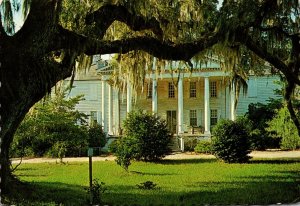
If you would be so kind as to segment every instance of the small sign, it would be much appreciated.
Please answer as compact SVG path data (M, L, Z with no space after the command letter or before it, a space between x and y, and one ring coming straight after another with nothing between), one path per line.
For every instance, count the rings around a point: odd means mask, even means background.
M88 148L88 157L92 157L93 155L93 148Z

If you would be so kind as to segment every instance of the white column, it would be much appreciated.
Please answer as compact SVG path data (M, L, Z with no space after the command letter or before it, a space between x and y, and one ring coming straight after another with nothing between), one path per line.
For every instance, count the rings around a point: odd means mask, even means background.
M131 89L132 91L131 85L128 79L127 86L127 113L131 112L132 108L132 101L131 103L132 99L132 96L131 91L132 93Z
M230 104L230 113L231 111L230 115L230 119L233 121L235 121L236 117L235 110L235 85L233 82L232 87L230 93L230 98L231 96L230 101L231 99Z
M108 133L109 135L113 135L113 90L112 85L109 85L108 93L109 91L108 98Z
M119 90L117 89L114 90L115 94L115 100L114 98L115 102L114 112L115 122L115 130L114 134L117 135L119 135L120 123L120 109L119 105L120 107L119 102Z
M157 114L157 88L156 71L155 72L156 68L156 58L155 56L153 60L152 73L153 71L152 78L152 110L153 114Z
M205 134L210 134L210 100L209 83L209 78L207 77L205 77L204 99L204 113L205 121L204 119L205 123Z
M183 129L183 84L182 77L180 74L178 84L178 134L180 134L184 132Z
M102 118L100 119L102 119L101 124L105 133L107 131L106 128L105 112L105 86L106 88L105 83L105 82L106 81L102 80L102 95L101 104L102 102L101 106L102 106L101 110L102 114Z
M152 110L153 114L157 114L157 81L155 76L153 73L152 84Z

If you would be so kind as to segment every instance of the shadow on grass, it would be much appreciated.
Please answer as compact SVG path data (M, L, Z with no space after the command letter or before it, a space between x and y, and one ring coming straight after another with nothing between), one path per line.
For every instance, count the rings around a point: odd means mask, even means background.
M162 160L156 163L161 164L169 165L186 164L190 164L205 163L210 163L219 161L216 159L176 159L172 160L164 159L166 160Z
M300 172L292 170L275 171L267 175L258 175L254 173L247 176L234 176L230 179L218 181L200 181L194 180L194 182L184 182L184 187L181 185L161 185L156 181L158 189L150 190L145 190L139 189L134 185L123 185L119 184L110 185L106 185L108 190L103 194L103 201L108 205L126 205L130 206L135 205L203 205L246 205L244 204L257 205L283 203L290 203L294 201L299 201L299 186ZM19 202L25 203L16 205L36 205L37 201L41 205L57 205L61 203L64 205L86 205L87 201L87 194L82 186L57 182L34 182L20 185L15 195ZM162 160L159 164L180 164L209 163L219 161L214 159L189 159L187 160ZM252 160L251 164L259 163L272 164L285 164L293 163L294 160L285 160ZM136 172L138 174L164 176L173 175L171 171L163 174ZM296 160L296 163L300 162Z
M214 159L179 159L169 160L167 159L156 162L158 164L170 165L185 164L189 164L206 163L212 163L217 162L222 160ZM250 159L249 163L247 164L289 164L300 163L300 158L291 158L273 159L260 159L256 158L254 159Z
M18 174L18 177L45 177L49 175L35 174Z
M300 159L298 158L284 158L280 159L251 159L249 163L252 164L289 164L300 163Z
M29 167L31 168L26 168L18 167L17 170L20 171L32 171L36 170L38 169L34 168Z
M154 173L146 172L134 171L130 171L130 173L141 175L145 175L158 176L172 176L177 174L175 173Z
M288 181L285 173L278 176L267 176L262 178L257 176L238 178L232 181L227 182L223 181L217 182L196 182L185 185L192 190L188 192L182 191L174 191L172 187L162 187L158 184L159 188L152 190L142 190L134 186L122 185L107 185L107 190L103 196L104 203L108 205L126 205L130 206L135 205L203 205L207 204L212 205L226 205L263 204L290 203L297 199L299 194L297 190L297 183ZM18 200L24 204L18 204L19 205L46 205L87 205L87 195L85 190L81 186L56 182L51 183L47 182L36 182L34 183L26 183L20 188ZM288 174L293 176L299 178L299 174Z
M69 184L66 184L58 182L30 182L32 183L26 182L19 182L14 185L13 194L9 195L6 199L10 199L9 205L13 204L20 205L80 205L87 205L87 198L88 198L86 190L81 186Z
M190 189L190 192L182 191L173 191L173 188L162 187L158 184L159 189L149 190L143 190L132 187L121 185L114 185L109 187L107 192L104 196L104 201L109 205L243 205L247 204L254 205L254 204L259 205L283 203L290 203L296 200L298 196L297 183L289 181L282 176L269 176L262 179L259 177L237 179L229 182L224 181L216 182L196 182L184 185Z

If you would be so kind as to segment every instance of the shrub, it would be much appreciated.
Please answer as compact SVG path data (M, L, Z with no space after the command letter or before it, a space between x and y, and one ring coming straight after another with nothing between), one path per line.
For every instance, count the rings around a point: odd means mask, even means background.
M292 120L291 119L289 112L286 106L276 111L276 115L272 120L268 122L269 128L268 126L267 130L274 133L274 137L278 139L278 138L281 139L280 145L281 149L290 150L294 150L298 148L300 148L300 138L298 134L297 129Z
M65 142L57 141L59 142L55 142L51 149L48 152L48 156L57 157L59 158L61 163L62 163L62 159L65 157L67 149L66 148L66 144Z
M157 184L153 183L155 182L149 181L145 181L147 182L143 182L139 184L137 184L137 187L140 189L147 190L151 190L156 188Z
M271 120L275 115L277 109L283 106L280 99L270 99L269 103L267 104L263 104L259 103L253 104L253 103L248 106L248 111L246 115L247 118L251 121L252 121L252 132L250 137L251 149L254 150L264 150L268 148L279 148L279 142L274 139L269 131L266 130L267 126L267 122Z
M184 141L184 150L187 151L194 151L195 146L196 147L198 140L195 138L185 138Z
M88 143L89 147L104 147L106 143L106 134L105 134L101 125L96 123L94 123L89 127L88 134Z
M116 154L117 158L117 163L126 168L130 165L129 161L133 159L145 161L156 161L164 157L170 151L168 146L171 140L171 137L167 129L167 125L165 121L154 115L145 113L140 111L129 113L127 117L124 121L124 135L119 142Z
M217 158L221 159L228 163L243 163L248 162L249 158L248 154L250 153L250 144L248 140L249 136L249 128L247 127L245 119L239 119L235 122L228 120L222 120L218 122L213 131L212 147L213 151Z
M119 165L127 171L128 171L128 168L131 163L131 160L135 159L140 152L139 151L138 143L137 139L130 137L123 137L125 138L121 138L117 143L116 157L117 157L116 161L118 165Z
M62 90L55 95L49 97L39 102L32 107L17 130L15 134L13 142L11 146L11 151L10 155L13 157L26 155L41 156L49 155L53 157L73 156L77 156L80 149L87 147L87 132L85 122L86 115L75 110L75 106L83 99L83 96L78 96L66 99L66 90ZM78 121L82 123L82 125L78 125Z
M92 197L92 203L93 205L97 205L102 204L102 198L103 194L107 189L104 182L100 182L100 184L98 179L93 179L92 186L93 187L89 188L86 189L89 196L91 195Z
M145 113L140 111L136 112L131 112L125 120L124 123L124 132L125 138L133 139L138 149L138 153L134 156L138 160L151 161L155 161L160 159L170 152L168 146L171 141L171 137L167 128L166 122L160 118L154 115Z
M120 140L119 139L112 141L108 146L108 152L111 153L115 154L117 152L118 146Z
M194 149L195 152L198 153L212 154L212 142L208 140L201 140L200 142L199 140L195 148Z

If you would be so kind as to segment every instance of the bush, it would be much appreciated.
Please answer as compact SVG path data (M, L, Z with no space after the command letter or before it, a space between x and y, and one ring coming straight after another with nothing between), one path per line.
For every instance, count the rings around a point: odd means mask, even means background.
M294 150L298 148L300 148L300 138L298 134L297 129L292 120L290 116L290 114L286 106L276 111L276 115L272 120L268 122L269 128L268 126L267 130L274 133L274 138L280 139L281 140L280 145L281 149L288 150Z
M280 99L270 99L269 103L267 104L255 103L257 104L249 104L248 109L246 116L251 122L252 120L252 130L251 128L252 133L250 139L251 145L251 149L254 150L264 150L270 148L279 148L279 142L274 139L269 131L266 130L267 126L268 128L267 122L271 120L275 115L276 113L276 109L282 107L282 104Z
M102 126L99 124L93 123L90 127L88 131L88 143L89 147L104 147L106 143L106 135L103 130Z
M127 171L128 171L128 167L130 166L131 162L131 160L135 159L140 152L139 151L138 143L137 139L130 137L124 137L117 141L116 146L117 144L116 155L117 159L116 160L117 164L119 165Z
M145 181L147 182L143 182L139 184L137 184L137 186L139 189L148 190L152 190L156 188L157 184L153 183L155 182L149 181Z
M66 99L66 91L61 91L55 95L37 103L34 106L25 117L16 132L12 144L10 153L11 157L26 156L28 155L37 157L38 156L43 156L47 155L53 157L73 156L77 156L80 150L87 147L87 131L84 120L86 115L75 110L75 106L82 100L82 96L77 96L72 98ZM82 123L82 125L78 125L78 121Z
M199 140L195 148L194 149L195 152L198 153L212 154L212 142L208 140L201 140L200 142Z
M117 152L118 146L120 140L118 138L117 140L113 140L108 146L108 152L114 154Z
M92 204L95 205L99 205L103 203L103 197L102 199L104 193L107 189L104 182L100 182L100 184L98 179L93 179L92 183L92 187L86 189L89 196L91 195L92 197ZM88 202L90 202L89 200ZM90 200L90 197L89 198Z
M187 151L194 151L195 146L196 147L198 140L195 138L185 138L184 141L184 150Z
M154 115L145 113L139 111L129 113L127 117L124 121L124 137L121 138L116 154L117 158L117 163L125 168L129 166L128 161L132 159L140 160L145 161L156 161L162 158L171 151L168 146L171 140L171 137L167 129L167 125L165 121Z
M228 120L222 120L218 122L213 131L212 147L213 151L217 158L221 159L228 163L243 163L247 162L251 158L247 155L250 153L250 144L248 140L250 131L246 124L245 119L239 119L235 122Z

